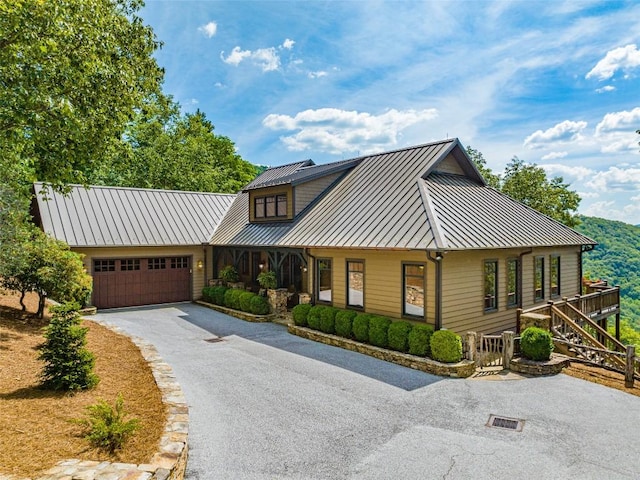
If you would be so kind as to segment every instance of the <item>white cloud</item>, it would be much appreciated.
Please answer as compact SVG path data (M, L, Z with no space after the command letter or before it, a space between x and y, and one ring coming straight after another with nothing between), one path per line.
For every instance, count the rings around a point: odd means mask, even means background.
M596 192L592 191L581 191L577 192L581 199L590 199L599 198L600 194Z
M635 167L623 168L612 166L608 170L595 173L591 179L585 183L587 187L599 192L614 192L626 191L637 192L640 188L640 168Z
M295 43L296 42L290 39L285 39L285 40L281 46L281 48L288 49L286 50L291 50L293 47Z
M436 118L438 114L436 109L398 111L392 108L379 116L364 112L348 111L332 108L323 108L315 110L307 110L300 112L293 117L286 115L271 114L264 118L263 125L273 130L299 131L293 135L280 137L288 149L294 151L300 151L312 149L337 154L349 152L358 152L362 154L374 153L396 145L403 129L418 123Z
M549 160L553 160L566 157L569 153L565 151L562 152L551 152L541 157L541 160L545 161Z
M217 25L215 22L211 21L208 23L198 28L198 31L202 32L205 35L209 38L214 37L217 31Z
M595 131L595 140L600 144L601 152L605 153L628 152L632 152L637 153L638 148L636 131L640 122L640 107L637 107L630 111L624 111L608 113L603 117L602 121L597 124Z
M558 142L570 142L582 139L581 133L587 126L587 122L583 121L575 122L566 120L544 131L538 130L526 138L523 145L531 149L542 148L550 144Z
M599 93L603 93L613 91L617 88L611 85L608 85L601 88L596 89L596 92Z
M561 176L570 181L576 180L580 181L592 177L596 172L586 167L561 164L548 164L544 165L540 165L547 173L553 176Z
M243 50L238 46L234 47L229 55L225 59L225 51L221 52L220 57L224 63L236 66L246 60L251 60L254 65L258 66L265 72L278 70L281 64L281 60L277 50L282 49L291 50L295 43L292 39L287 39L277 48L275 47L261 48L254 51L248 50Z
M324 77L328 75L329 74L325 71L317 71L315 72L309 72L308 75L309 78L314 79Z
M640 52L635 44L629 44L624 47L620 47L609 51L604 58L600 60L592 70L588 72L585 78L590 78L595 77L599 80L605 80L611 78L617 70L623 70L627 71L633 68L640 66Z

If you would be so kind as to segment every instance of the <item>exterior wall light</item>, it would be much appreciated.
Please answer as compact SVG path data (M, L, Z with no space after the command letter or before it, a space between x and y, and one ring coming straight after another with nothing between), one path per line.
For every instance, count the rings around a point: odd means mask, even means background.
M203 262L202 260L198 260L197 263L197 267L200 271L203 267Z

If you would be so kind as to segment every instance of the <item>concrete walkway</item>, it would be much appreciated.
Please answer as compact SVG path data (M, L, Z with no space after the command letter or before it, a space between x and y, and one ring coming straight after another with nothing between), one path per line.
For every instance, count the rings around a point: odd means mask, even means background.
M568 479L636 479L640 477L638 438L640 430L640 398L564 375L552 377L497 382L440 378L292 336L279 324L250 324L193 304L174 305L109 311L96 315L94 319L111 323L154 344L166 362L172 366L190 406L190 456L187 474L189 480L228 479ZM490 414L520 419L525 421L522 432L486 427ZM223 341L207 341L219 337Z

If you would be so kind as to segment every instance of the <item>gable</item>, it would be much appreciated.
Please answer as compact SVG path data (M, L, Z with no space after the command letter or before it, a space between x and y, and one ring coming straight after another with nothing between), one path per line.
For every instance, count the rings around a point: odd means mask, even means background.
M453 154L449 154L440 162L436 166L433 173L441 173L459 175L465 176L465 173L459 162Z

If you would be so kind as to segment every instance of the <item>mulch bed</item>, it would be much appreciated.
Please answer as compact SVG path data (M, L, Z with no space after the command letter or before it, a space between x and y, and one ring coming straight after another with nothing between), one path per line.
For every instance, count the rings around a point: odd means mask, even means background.
M11 474L24 477L37 475L55 465L58 461L71 458L140 464L148 463L156 451L166 422L166 412L158 389L150 369L137 348L129 339L91 321L83 322L89 329L87 336L87 347L96 357L95 372L101 380L94 389L73 395L39 389L39 378L43 365L38 359L38 347L44 340L42 329L48 324L48 312L43 321L32 314L19 311L18 296L5 292L0 297L0 474ZM91 447L83 437L81 428L69 420L86 417L86 407L103 399L113 404L119 392L123 394L125 407L131 416L140 420L142 428L122 449L111 455ZM28 312L34 312L37 306L36 295L27 298Z

